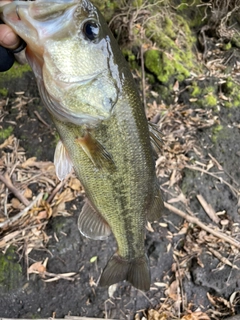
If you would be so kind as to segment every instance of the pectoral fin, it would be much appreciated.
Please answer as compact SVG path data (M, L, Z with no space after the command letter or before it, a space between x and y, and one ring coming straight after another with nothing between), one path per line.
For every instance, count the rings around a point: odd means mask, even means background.
M54 159L54 163L56 171L56 174L59 180L62 180L71 172L73 165L62 142L61 140L60 140L57 145L55 150Z
M104 240L111 234L111 230L109 226L102 216L93 208L89 202L90 201L86 201L79 216L78 221L78 227L81 233L86 237L96 240Z
M113 159L111 155L100 142L93 137L92 136L88 130L84 136L84 137L76 139L76 143L80 144L80 145L86 154L92 162L98 169L105 168L114 168L115 166Z
M157 126L157 125L153 124L155 123L148 122L149 133L150 137L150 141L153 148L156 153L159 153L161 150L163 143L162 137L163 135L159 130Z

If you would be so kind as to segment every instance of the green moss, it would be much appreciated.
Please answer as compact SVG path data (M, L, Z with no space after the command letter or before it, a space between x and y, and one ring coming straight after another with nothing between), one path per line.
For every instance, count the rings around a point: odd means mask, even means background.
M223 126L221 125L217 125L213 127L212 132L212 140L215 144L216 143L219 137L219 133L223 130Z
M236 87L236 85L233 81L231 77L228 77L225 83L225 92L227 93L231 93L234 87L234 84Z
M176 39L176 35L177 36L174 30L174 28L172 20L168 17L166 16L165 20L165 24L164 29L166 35L172 39Z
M211 93L209 94L205 96L204 95L203 104L207 107L215 107L217 104L217 97Z
M235 108L240 106L240 90L238 86L239 85L235 83L231 77L227 77L226 81L222 86L221 88L224 95L228 98L229 98L229 101L225 101L224 104L227 108L235 107Z
M2 129L0 132L0 139L3 140L7 139L13 132L13 127L9 126L5 129Z
M16 62L15 62L12 68L5 72L1 72L0 75L0 80L4 80L3 81L7 79L21 78L23 74L24 73L32 70L28 64L22 65L21 65Z
M238 48L240 48L240 35L237 33L236 32L233 36L233 38L231 40L232 44Z
M196 81L193 81L193 82L190 88L190 96L194 98L195 98L200 96L202 92L201 88L199 87Z
M232 107L232 103L228 101L225 101L224 106L228 108L231 108Z
M130 61L135 61L136 59L135 55L133 53L130 49L123 49L122 52L125 57L127 60L127 61L132 62Z
M233 106L235 107L239 107L240 105L240 94L238 94L235 98L233 102Z
M18 287L21 279L22 279L22 270L21 266L17 262L15 253L13 247L8 248L8 249L5 254L1 253L0 254L0 288L7 291L14 289Z
M8 94L8 89L6 88L1 88L0 91L0 95L4 97L6 97Z
M212 86L208 86L203 89L203 94L214 94L216 89Z
M223 45L223 50L226 51L230 50L232 47L232 46L231 42L229 42Z
M93 4L102 12L106 20L107 21L108 21L113 17L115 10L119 8L119 4L118 1L110 0L92 0Z
M189 0L181 0L181 2L176 8L177 12L179 12L188 22L190 27L193 28L198 28L204 24L205 10L206 10L204 6L202 6L202 4L201 0L194 0L190 2Z
M188 24L184 19L184 18L175 14L166 14L161 16L161 18L151 18L146 24L146 35L151 41L155 43L157 50L151 49L145 53L145 65L148 70L155 75L159 82L169 85L172 85L176 79L180 82L189 77L191 71L195 71L199 70L199 63L194 63L195 59L195 56L192 51L192 47L196 40L192 34Z
M155 84L155 80L156 82L154 75L150 74L151 73L146 72L146 77L147 79L149 84Z
M151 49L151 50L146 51L145 56L145 65L148 70L153 74L154 74L160 83L166 84L170 81L172 77L176 78L180 81L184 80L185 78L189 76L189 72L182 64L175 60L171 60L165 53L160 51Z

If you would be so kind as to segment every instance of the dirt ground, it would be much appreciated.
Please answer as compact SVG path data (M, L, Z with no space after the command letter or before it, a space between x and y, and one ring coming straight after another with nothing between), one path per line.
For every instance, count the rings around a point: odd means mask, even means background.
M1 173L10 172L13 187L31 190L28 197L30 202L42 192L40 208L34 221L29 216L24 215L24 227L20 224L21 235L16 225L10 227L5 225L0 232L0 266L0 317L11 318L44 318L54 316L58 318L68 315L104 318L109 319L171 319L178 317L184 319L221 319L234 314L240 314L240 281L239 270L240 266L239 251L236 247L240 240L239 197L240 174L239 169L240 145L240 118L239 107L228 109L218 100L217 107L201 108L191 100L188 90L188 81L176 92L175 103L168 107L153 95L148 106L148 116L156 122L156 115L161 114L158 124L164 135L164 143L163 150L156 162L156 168L164 198L167 203L187 214L184 219L172 210L166 210L160 221L148 226L146 236L146 251L150 260L152 283L150 291L145 293L134 288L125 282L106 288L96 286L102 270L110 257L117 250L115 241L112 236L106 241L96 241L87 239L81 236L77 227L77 219L83 203L84 193L73 176L56 190L59 183L54 175L51 164L57 139L55 130L39 98L33 74L27 71L20 79L5 80L4 87L8 89L8 94L1 99L0 109L2 133L12 126L11 137L2 135L0 150L0 165ZM10 209L10 219L25 207L15 201L16 197L9 187L6 195L6 185L1 181L1 224L7 219L4 215L5 206ZM208 85L210 80L217 87L220 80L206 76L204 80L198 79L203 87ZM38 233L33 236L26 227L28 221ZM56 198L49 202L44 201L56 191ZM200 222L211 229L205 231ZM217 230L220 234L214 234L210 230ZM30 239L35 241L32 249ZM228 242L230 237L236 244ZM190 219L198 217L198 221ZM46 212L51 214L43 216Z

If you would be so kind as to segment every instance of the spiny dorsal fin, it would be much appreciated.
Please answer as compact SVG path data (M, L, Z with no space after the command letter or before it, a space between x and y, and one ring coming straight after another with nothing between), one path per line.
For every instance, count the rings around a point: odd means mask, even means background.
M101 143L91 135L89 131L87 131L83 137L75 139L77 144L78 142L86 154L90 159L95 166L99 169L104 168L115 168L115 165L113 159L111 155Z
M151 206L147 214L147 219L149 222L158 221L161 217L164 210L164 204L162 198L160 189L157 183L156 184L154 195L154 198Z
M81 233L86 237L96 240L104 240L111 234L111 230L109 226L100 213L97 212L92 206L88 200L87 200L84 205L80 213L78 220L78 227Z
M57 143L57 145L55 150L54 159L54 163L56 171L56 174L59 180L61 180L61 181L71 172L73 165L63 144L61 140Z
M157 153L161 152L162 144L163 146L163 141L162 139L163 135L159 130L157 125L153 123L149 122L148 123L149 133L150 137L150 141L153 148L156 153Z

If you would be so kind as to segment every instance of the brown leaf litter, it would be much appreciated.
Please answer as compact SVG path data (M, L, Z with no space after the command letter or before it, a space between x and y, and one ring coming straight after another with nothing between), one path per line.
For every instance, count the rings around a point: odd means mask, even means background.
M55 173L55 168L52 162L43 162L39 161L35 158L27 158L23 149L19 147L18 141L15 137L11 136L3 142L0 148L3 152L0 161L0 248L4 253L10 245L14 245L19 249L27 248L27 254L33 249L44 248L49 239L45 231L46 226L50 218L53 218L60 215L67 216L71 215L65 209L65 203L74 200L77 196L83 192L81 185L73 174L69 175L65 181L59 183ZM29 186L31 184L38 184L38 194L34 195Z

